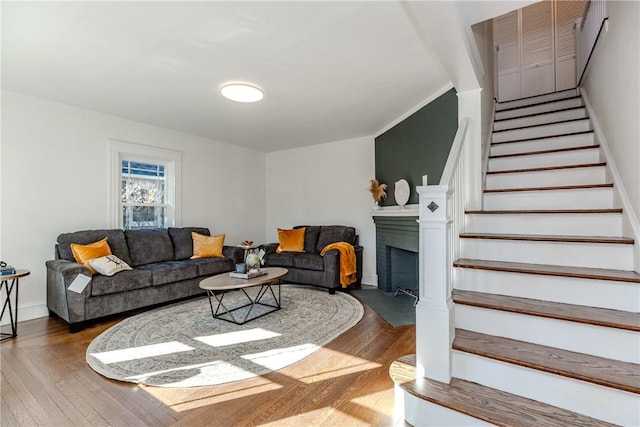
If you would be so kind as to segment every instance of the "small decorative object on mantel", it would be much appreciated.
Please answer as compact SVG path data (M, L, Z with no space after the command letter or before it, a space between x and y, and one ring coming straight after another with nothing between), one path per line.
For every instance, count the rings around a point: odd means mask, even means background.
M374 210L378 210L380 208L379 203L380 199L386 198L386 194L387 184L380 184L377 179L371 179L369 190L372 195L374 202Z
M410 188L408 183L405 179L401 179L395 183L394 194L395 199L397 204L402 208L408 202L410 195Z

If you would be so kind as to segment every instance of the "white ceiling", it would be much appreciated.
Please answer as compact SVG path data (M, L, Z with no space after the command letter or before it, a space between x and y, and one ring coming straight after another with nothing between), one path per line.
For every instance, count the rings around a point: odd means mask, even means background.
M6 89L267 152L375 134L414 107L451 81L416 33L401 2L304 2L6 2L2 1L2 87ZM233 81L245 81L261 87L265 93L264 101L253 104L239 104L224 99L219 92L221 85Z

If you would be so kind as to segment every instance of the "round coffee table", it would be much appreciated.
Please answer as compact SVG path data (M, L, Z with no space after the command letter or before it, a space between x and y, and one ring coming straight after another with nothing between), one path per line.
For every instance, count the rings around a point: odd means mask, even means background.
M267 274L248 279L230 277L228 273L219 274L205 279L200 282L199 287L207 291L213 318L223 320L240 325L281 309L281 280L289 271L284 268L274 267L260 269ZM223 300L227 293L240 290L248 302L235 307L227 307ZM264 311L257 315L249 317L256 306L267 307L271 310ZM252 287L260 287L255 298L252 298L246 289ZM233 315L236 311L248 308L240 320ZM264 299L272 299L272 302L268 302ZM278 287L275 293L273 286ZM214 299L217 305L214 310Z

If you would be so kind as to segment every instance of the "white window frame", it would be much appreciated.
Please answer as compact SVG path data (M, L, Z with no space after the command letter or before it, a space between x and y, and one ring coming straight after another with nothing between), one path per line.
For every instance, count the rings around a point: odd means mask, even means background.
M181 212L180 185L182 152L117 140L108 140L110 165L109 170L109 207L111 227L123 229L122 211L123 207L121 194L122 160L128 160L145 163L160 164L165 166L167 210L166 227L176 227L181 225Z

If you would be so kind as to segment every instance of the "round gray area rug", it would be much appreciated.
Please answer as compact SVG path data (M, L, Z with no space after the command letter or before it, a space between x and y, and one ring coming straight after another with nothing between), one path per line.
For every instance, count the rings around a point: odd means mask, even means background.
M162 387L188 387L213 385L250 378L280 369L308 356L359 322L363 315L363 307L355 298L340 292L330 296L326 290L283 284L280 310L240 325L213 318L207 297L163 307L128 318L102 333L91 342L86 353L86 360L90 367L103 376L117 380ZM239 291L226 294L223 302L240 305L243 296Z

